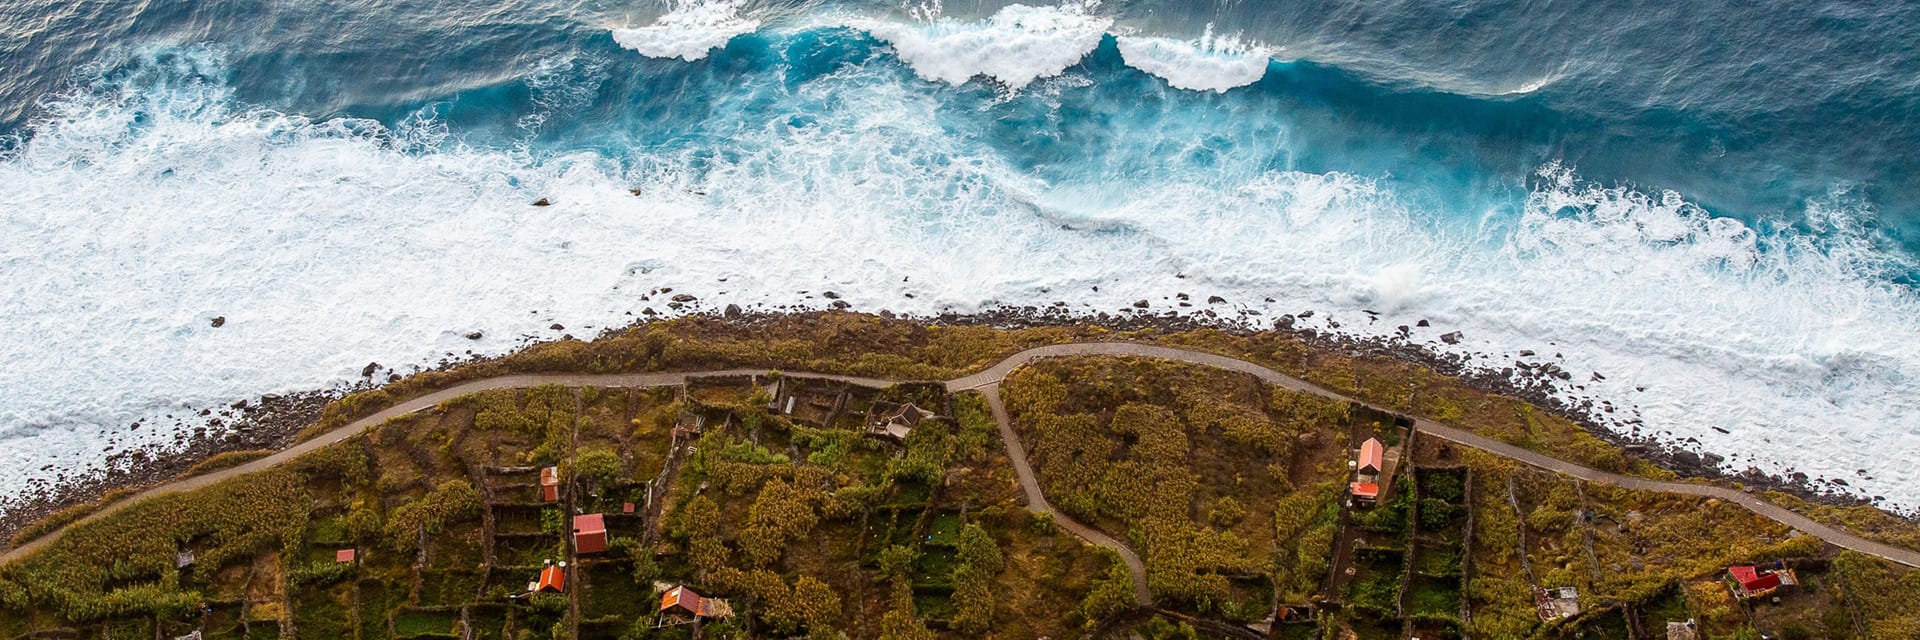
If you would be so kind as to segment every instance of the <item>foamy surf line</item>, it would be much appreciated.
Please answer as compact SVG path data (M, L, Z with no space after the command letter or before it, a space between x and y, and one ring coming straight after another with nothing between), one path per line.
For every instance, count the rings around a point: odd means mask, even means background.
M905 22L850 16L811 20L800 29L847 27L858 29L891 45L895 54L925 80L960 85L981 77L1016 91L1039 79L1058 76L1093 52L1105 37L1115 35L1125 64L1184 90L1222 92L1257 82L1264 76L1273 52L1267 47L1230 35L1215 35L1211 23L1197 40L1115 34L1112 19L1098 14L1098 1L1068 1L1056 6L1007 5L983 20L961 20L940 16L937 9L919 12L919 21ZM614 28L610 33L615 42L648 57L698 61L736 37L760 29L761 20L743 15L740 1L682 2L647 26Z
M355 383L368 362L403 370L450 355L506 353L524 341L623 325L667 305L646 292L667 286L716 306L821 308L829 290L857 309L927 316L1060 302L1076 313L1179 309L1174 293L1228 300L1214 309L1296 316L1298 326L1378 337L1405 336L1498 369L1516 360L1554 363L1581 395L1606 401L1646 434L1729 456L1730 465L1845 480L1849 489L1904 509L1920 502L1920 475L1900 461L1920 453L1920 411L1906 385L1920 374L1920 305L1875 266L1905 259L1877 252L1860 210L1839 199L1809 209L1828 236L1764 235L1670 195L1588 185L1567 169L1549 166L1511 224L1472 224L1475 215L1417 209L1376 179L1348 174L1175 165L1124 184L1037 179L950 126L935 94L885 68L843 70L807 89L838 107L813 114L808 126L734 130L701 146L723 150L694 170L683 152L667 148L615 159L584 151L540 155L459 145L431 121L393 130L369 121L320 121L236 106L221 85L164 78L223 78L219 60L170 55L150 85L111 84L53 102L28 139L0 160L13 205L0 214L0 282L11 294L0 308L0 433L0 475L10 496L63 470L96 469L106 447L168 446L176 433L151 421L258 395Z
M703 59L713 51L724 47L732 38L755 31L762 24L759 20L741 16L741 0L722 0L703 2L677 2L673 9L648 26L615 28L610 34L617 44L649 57L660 58L677 58L689 62Z

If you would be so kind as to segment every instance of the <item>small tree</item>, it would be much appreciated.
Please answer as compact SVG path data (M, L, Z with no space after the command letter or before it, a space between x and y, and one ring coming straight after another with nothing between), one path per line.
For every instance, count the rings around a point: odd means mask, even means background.
M892 545L878 553L877 561L882 577L888 580L902 580L906 578L919 554L913 548L902 545Z
M934 640L935 636L915 614L911 587L904 581L896 581L892 592L890 608L881 618L880 640Z
M953 573L954 592L952 597L955 607L952 623L955 629L971 634L978 634L991 628L996 601L993 586L994 579L1004 567L1003 555L991 537L978 524L967 524L959 535L957 556L960 564Z
M577 455L573 464L573 473L578 477L586 479L602 487L611 485L619 480L624 471L625 464L616 452L608 448L591 448L582 451Z
M796 617L805 622L810 637L823 640L836 636L833 623L842 616L842 604L838 595L830 586L810 576L801 576L794 586L791 606Z

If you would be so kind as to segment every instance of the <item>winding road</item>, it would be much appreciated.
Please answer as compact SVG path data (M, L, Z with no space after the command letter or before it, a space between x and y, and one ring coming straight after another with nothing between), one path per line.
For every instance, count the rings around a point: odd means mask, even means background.
M1130 570L1138 604L1151 605L1145 569L1138 555L1125 544L1054 509L1045 498L1000 397L997 387L1014 369L1043 358L1078 356L1113 356L1155 358L1202 365L1250 374L1271 385L1397 414L1401 413L1363 402L1245 360L1188 349L1135 343L1102 342L1053 345L1021 351L982 371L943 383L950 392L976 390L984 394L1031 512L1049 514L1059 526L1092 543L1114 550ZM429 408L458 397L484 391L552 385L627 388L678 386L692 378L762 374L766 369L731 369L711 371L589 375L585 374L511 375L472 381L411 399L256 461L202 475L179 479L155 486L108 505L87 516L0 555L0 566L26 556L60 539L73 524L97 520L144 500L205 487L225 480L272 468L360 433L389 420ZM1920 553L1868 540L1831 527L1750 494L1719 486L1643 479L1606 472L1564 461L1427 419L1413 417L1414 427L1425 434L1598 484L1715 498L1741 505L1756 513L1837 546L1912 567L1920 567ZM868 386L882 387L909 381L794 372L798 374Z

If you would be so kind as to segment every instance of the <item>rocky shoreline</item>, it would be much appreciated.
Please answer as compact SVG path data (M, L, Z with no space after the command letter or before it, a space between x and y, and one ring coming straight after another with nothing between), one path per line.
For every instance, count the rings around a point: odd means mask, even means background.
M1312 312L1267 319L1248 309L1224 314L1210 309L1152 312L1142 304L1117 313L1075 313L1062 302L1052 306L1003 306L973 314L946 313L928 317L900 316L883 310L876 315L937 324L1005 328L1089 324L1122 331L1154 330L1172 333L1206 328L1242 334L1270 331L1284 333L1312 347L1352 356L1383 357L1421 365L1487 392L1519 398L1572 421L1629 454L1686 477L1735 480L1755 490L1778 490L1815 503L1844 506L1868 504L1872 501L1846 492L1844 482L1813 478L1799 473L1767 474L1753 468L1732 473L1715 453L1688 449L1685 441L1669 442L1638 434L1637 419L1613 417L1616 408L1607 402L1578 398L1573 375L1551 363L1515 361L1497 368L1476 364L1470 356L1441 351L1429 343L1411 341L1409 327L1400 327L1397 335L1379 338L1295 326ZM29 524L65 508L93 501L112 491L147 487L176 477L214 455L235 451L291 447L301 430L318 421L326 404L349 393L379 386L375 373L386 369L370 363L358 384L293 394L269 395L202 412L205 425L178 436L172 446L123 451L108 457L102 470L30 483L26 496L0 505L0 545ZM819 311L794 308L744 310L732 304L721 310L707 310L690 298L674 306L679 315L702 315L748 324ZM441 360L431 370L442 370L490 358L473 356ZM649 319L602 332L609 335L664 317L649 315ZM383 382L399 381L400 375L389 371ZM1457 332L1441 336L1443 342L1459 340Z

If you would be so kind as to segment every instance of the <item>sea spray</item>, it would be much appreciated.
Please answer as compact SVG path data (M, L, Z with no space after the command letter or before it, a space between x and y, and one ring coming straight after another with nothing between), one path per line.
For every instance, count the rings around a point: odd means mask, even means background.
M707 49L720 65L636 61L654 75L620 89L634 67L597 68L594 56L545 58L505 88L408 105L403 122L297 115L241 102L221 55L183 46L99 70L71 96L54 100L0 163L8 195L0 282L13 302L1 308L0 469L23 481L94 464L102 447L170 443L172 431L127 425L264 393L354 382L370 360L404 371L451 355L504 353L524 340L583 334L672 309L651 292L664 285L718 307L824 308L826 289L857 310L926 314L1062 302L1078 313L1116 312L1146 298L1154 312L1175 307L1172 294L1218 295L1263 318L1317 311L1295 326L1360 336L1406 336L1497 370L1518 360L1570 371L1567 394L1608 400L1650 435L1692 440L1741 464L1841 478L1896 505L1920 504L1916 471L1891 462L1920 451L1909 384L1920 372L1920 308L1896 275L1913 267L1878 236L1860 197L1820 198L1782 214L1794 224L1742 223L1674 191L1595 183L1556 163L1520 181L1447 153L1401 153L1400 147L1468 150L1431 136L1382 145L1318 143L1313 111L1259 86L1220 92L1134 90L1162 84L1085 39L1112 30L1094 14L1054 32L1032 26L1075 16L1066 8L979 49L1047 52L1045 64L1013 67L1026 53L958 59L955 68L898 54L898 43L837 31L768 36L775 53ZM456 123L507 110L491 94L524 95L538 135L501 140ZM992 20L901 23L931 47L942 35L996 28ZM1018 92L981 91L979 75Z
M755 31L761 21L741 15L742 0L677 0L672 9L647 26L614 28L610 34L617 44L646 56L656 58L676 58L690 62L705 58L714 50L724 47L734 37Z
M1234 36L1216 36L1210 23L1201 37L1194 41L1183 41L1169 38L1137 36L1118 36L1117 41L1118 50L1128 65L1165 80L1173 87L1189 90L1222 92L1257 82L1265 75L1272 53L1268 48L1244 41Z

